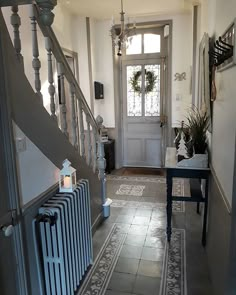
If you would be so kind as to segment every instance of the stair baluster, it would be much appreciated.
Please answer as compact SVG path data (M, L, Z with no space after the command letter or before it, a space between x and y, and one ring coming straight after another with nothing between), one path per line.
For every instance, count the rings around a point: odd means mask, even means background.
M23 64L23 57L21 53L21 44L20 33L19 28L21 24L21 20L19 15L18 12L18 5L13 5L12 7L11 24L13 27L14 40L13 41L17 56L20 62Z
M50 97L50 104L51 116L56 122L57 120L55 103L55 88L54 84L53 73L52 48L52 44L50 38L46 37L45 40L45 47L47 51L48 61L48 79L49 85L48 90Z
M95 174L97 167L97 131L94 126L93 128L92 126L93 142L93 170Z
M87 148L88 146L87 151L88 149L87 154L87 163L90 167L92 160L92 152L91 137L90 123L89 118L90 117L86 116L87 126Z
M58 63L59 86L59 100L61 115L61 129L64 134L68 137L69 137L68 131L67 120L67 115L66 100L65 93L64 74L64 67L62 63Z
M85 157L85 138L84 125L83 112L82 103L80 99L78 103L79 109L79 122L80 138L80 143L81 147L80 145L81 156L84 157Z
M43 103L43 97L41 91L41 86L40 73L41 63L39 59L39 50L38 46L37 29L37 23L36 18L34 14L34 7L32 4L30 10L30 15L32 30L32 47L33 59L32 64L35 74L35 87L36 91L39 96L41 103Z
M102 183L102 203L104 204L106 201L106 176L105 172L106 164L104 148L104 144L101 140L101 138L100 136L98 143L97 142L98 148L97 161L97 165L99 172L98 176Z
M77 129L77 121L75 107L75 88L73 84L71 82L70 87L70 94L71 112L71 119L72 119L71 123L72 133L72 142L73 146L77 147L78 146Z

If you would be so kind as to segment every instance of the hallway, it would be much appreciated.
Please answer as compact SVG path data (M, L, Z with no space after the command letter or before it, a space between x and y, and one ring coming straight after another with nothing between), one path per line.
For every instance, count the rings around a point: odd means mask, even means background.
M213 294L209 277L206 253L201 244L201 217L196 212L196 205L192 203L174 205L173 220L173 231L171 245L168 249L165 234L166 221L165 204L165 178L158 176L123 176L109 175L107 182L107 196L113 199L111 210L111 216L104 221L95 234L93 239L94 249L94 264L81 289L79 294L90 294L94 288L98 294L115 295L127 295L131 294L150 295L154 294L209 295ZM174 185L175 193L182 195L188 188L188 183L177 178Z

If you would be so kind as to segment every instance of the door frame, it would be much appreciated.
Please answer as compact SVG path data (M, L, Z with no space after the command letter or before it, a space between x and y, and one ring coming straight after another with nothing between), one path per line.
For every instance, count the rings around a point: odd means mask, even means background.
M116 50L113 43L112 47L113 61L113 69L114 89L115 111L115 135L116 165L116 169L122 168L123 162L123 100L122 74L122 59L116 55ZM169 35L167 41L167 49L165 54L166 58L166 69L165 73L166 77L166 84L164 88L165 97L167 120L165 145L170 147L172 140L172 130L171 126L172 118L172 85L171 81L172 73L172 39L173 25L173 21L169 19L165 20L151 22L147 22L137 23L137 27L143 28L147 28L149 27L153 28L157 28L164 25L169 25ZM161 55L158 56L161 57Z
M0 64L2 65L0 68L0 138L2 138L2 142L1 147L3 149L4 159L4 168L6 177L7 187L7 193L6 197L9 204L9 211L15 211L16 215L14 229L12 237L13 243L13 249L12 250L14 254L18 268L16 272L17 288L19 291L19 295L27 295L28 293L27 282L26 277L24 255L23 242L22 227L22 223L18 182L16 155L14 140L13 124L11 116L10 97L11 94L8 85L7 78L7 72L12 70L10 66L6 64L6 59L4 59L5 50L4 46L4 42L0 42Z

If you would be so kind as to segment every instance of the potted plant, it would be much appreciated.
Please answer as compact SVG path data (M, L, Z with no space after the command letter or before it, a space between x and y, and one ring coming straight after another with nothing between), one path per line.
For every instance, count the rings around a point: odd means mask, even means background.
M189 113L187 117L187 123L185 123L185 128L188 129L190 137L190 141L186 143L188 150L193 150L193 157L189 159L180 161L177 165L180 166L189 166L193 167L204 168L208 166L207 145L207 137L206 132L208 128L209 122L209 118L206 112L203 112L194 107Z
M209 118L206 112L199 111L195 106L190 112L186 119L187 119L187 123L185 124L186 128L188 128L190 135L191 139L190 139L193 149L194 154L205 154L207 147L207 137L206 132L208 128L209 124Z

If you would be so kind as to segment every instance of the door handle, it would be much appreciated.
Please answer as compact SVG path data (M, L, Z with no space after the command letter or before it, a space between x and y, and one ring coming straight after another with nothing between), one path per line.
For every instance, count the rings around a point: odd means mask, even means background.
M160 127L162 128L167 122L167 116L163 115L161 115L160 118Z
M5 237L9 237L13 234L14 228L15 227L11 224L7 225L5 225L1 226L0 230L2 231Z

